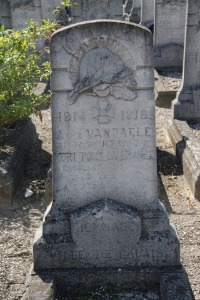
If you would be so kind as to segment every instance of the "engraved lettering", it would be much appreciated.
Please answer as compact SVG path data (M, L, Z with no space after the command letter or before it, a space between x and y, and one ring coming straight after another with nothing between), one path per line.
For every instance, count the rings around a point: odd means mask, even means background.
M149 127L145 127L145 136L151 136L151 128Z
M63 135L61 130L59 130L58 135L57 134L56 139L61 139L62 140L63 139Z
M65 112L64 114L64 118L65 122L68 121L72 120L71 119L71 115L70 112Z

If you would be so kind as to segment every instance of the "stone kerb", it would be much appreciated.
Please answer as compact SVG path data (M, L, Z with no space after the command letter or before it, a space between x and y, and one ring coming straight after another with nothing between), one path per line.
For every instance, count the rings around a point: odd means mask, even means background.
M154 64L156 69L170 69L179 70L182 68L183 62L184 38L185 27L186 9L186 0L155 0L155 12L154 47L155 51L154 56Z
M76 0L74 6L73 4L71 9L72 15L72 23L74 23L91 20L104 19L110 19L123 20L123 0L100 0L102 1L96 0Z
M188 124L184 121L174 119L169 121L168 126L168 134L175 152L182 165L184 175L187 182L190 188L192 193L196 199L200 200L200 155L199 153L200 143L198 139L194 134Z
M174 266L179 264L179 244L175 231L170 227L166 211L157 199L157 176L156 159L154 90L152 34L142 26L118 21L98 20L72 25L58 31L51 38L51 62L52 66L51 87L53 94L52 100L53 144L53 202L46 212L42 228L37 232L34 243L34 269L73 268L113 268L151 266L157 267L166 266Z
M189 0L187 6L187 19L185 41L184 63L183 78L183 83L181 88L176 98L173 102L172 106L173 114L173 118L181 120L189 120L200 119L200 2L196 0Z

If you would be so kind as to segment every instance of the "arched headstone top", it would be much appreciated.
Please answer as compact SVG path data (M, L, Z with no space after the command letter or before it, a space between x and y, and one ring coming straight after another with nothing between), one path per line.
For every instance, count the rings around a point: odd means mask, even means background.
M129 80L131 85L136 87L137 83L135 76L141 68L153 67L152 40L152 34L144 27L131 24L126 22L116 21L98 20L100 21L90 21L66 27L53 34L51 41L51 53L53 53L51 61L53 70L60 69L65 69L69 79L68 84L65 88L67 90L73 90L75 94L83 89L101 85L103 84L122 83L125 76L131 78ZM84 70L84 75L81 67L84 62L85 66L88 60L88 66ZM72 104L75 101L71 99Z

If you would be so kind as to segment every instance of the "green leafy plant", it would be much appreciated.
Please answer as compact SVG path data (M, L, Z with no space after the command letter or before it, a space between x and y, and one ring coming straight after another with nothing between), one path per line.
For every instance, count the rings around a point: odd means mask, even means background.
M49 39L57 24L46 20L44 20L40 23L30 22L26 28L19 31L11 30L5 30L1 25L0 32L0 126L11 123L16 120L27 116L34 112L37 112L41 106L49 101L50 94L40 94L36 93L35 89L38 83L48 78L50 73L50 66L49 62L42 63L41 56L37 49L36 42L42 39L45 41Z
M61 6L62 4L65 8L65 6L70 6L72 4L72 0L65 0L61 2Z

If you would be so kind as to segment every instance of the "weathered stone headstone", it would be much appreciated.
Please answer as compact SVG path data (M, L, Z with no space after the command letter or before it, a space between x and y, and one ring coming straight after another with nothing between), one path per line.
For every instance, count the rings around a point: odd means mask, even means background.
M6 0L1 0L0 7L0 24L3 25L4 25L5 29L7 29L12 28L12 23L11 10L10 1Z
M72 23L75 23L83 21L99 19L113 19L122 20L123 18L123 0L77 0L72 6Z
M184 35L185 28L186 8L186 0L155 0L155 16L154 45L155 53L154 62L155 68L160 69L180 69L183 64Z
M109 268L146 267L174 266L179 264L179 244L175 231L170 227L166 211L157 198L157 174L156 161L154 84L152 50L152 37L150 32L142 27L129 23L102 20L81 23L59 30L51 38L51 62L52 66L51 87L53 92L52 105L53 135L53 202L46 212L42 228L37 232L34 244L34 270L61 268L65 270L74 268L77 275L83 269L89 273L91 269ZM124 281L133 280L128 275Z
M57 6L58 7L59 7L61 2L60 0L41 0L40 2L41 8L41 12L43 20L44 19L48 19L53 20L55 18L55 14L54 12Z
M20 0L16 0L11 2L11 8L12 16L13 28L17 30L25 27L26 23L32 19L36 21L40 21L41 19L41 5L39 0L24 0L26 1Z
M17 30L26 27L27 24L31 19L35 21L40 21L43 19L48 19L52 20L56 18L56 14L54 12L55 8L62 5L60 0L12 0L11 2L10 0L11 10L11 17L13 25L13 28Z
M130 15L130 21L136 23L140 23L141 19L141 0L133 0L133 4Z
M187 6L187 18L185 42L184 60L183 79L183 83L181 88L176 98L173 102L172 109L173 107L173 115L175 119L187 120L200 119L200 2L197 0L189 0Z
M142 0L141 11L141 24L145 26L150 29L153 29L154 21L154 0Z

